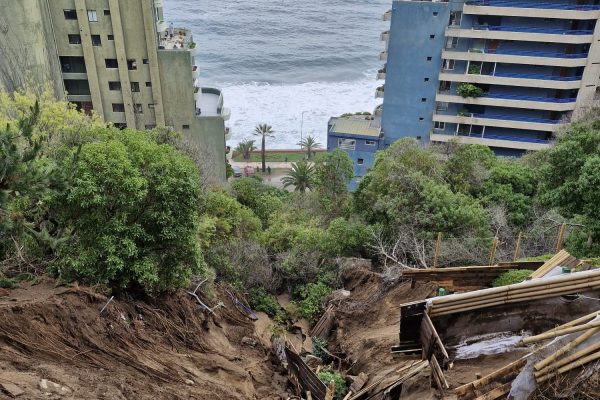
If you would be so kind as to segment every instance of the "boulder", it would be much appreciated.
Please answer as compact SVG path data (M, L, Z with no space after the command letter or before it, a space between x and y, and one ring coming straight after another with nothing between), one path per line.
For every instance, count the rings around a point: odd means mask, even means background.
M71 389L67 387L54 382L47 379L41 379L39 383L39 387L41 391L47 394L55 394L63 396L71 395Z
M4 393L8 395L9 397L14 398L20 396L25 393L24 392L21 388L14 384L9 382L0 382L0 393Z
M257 340L253 338L245 336L245 337L242 338L241 343L248 346L255 347L257 343Z

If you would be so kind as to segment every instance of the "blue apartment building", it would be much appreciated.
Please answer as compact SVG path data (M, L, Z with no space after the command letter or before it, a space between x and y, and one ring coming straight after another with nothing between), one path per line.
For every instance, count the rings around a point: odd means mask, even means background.
M381 38L387 45L379 58L386 63L377 75L386 82L376 90L376 97L383 97L383 104L376 109L376 115L381 118L381 135L384 148L400 138L412 137L424 144L431 142L442 143L451 141L487 145L499 155L516 156L551 146L555 134L567 122L597 105L600 74L600 0L566 0L518 1L514 0L436 1L395 0L383 19L390 22L390 29L382 33Z

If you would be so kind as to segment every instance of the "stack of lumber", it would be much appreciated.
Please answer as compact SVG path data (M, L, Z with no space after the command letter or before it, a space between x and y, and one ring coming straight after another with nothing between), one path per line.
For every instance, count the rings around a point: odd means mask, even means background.
M417 375L421 371L427 367L428 363L422 360L414 361L406 365L395 371L396 378L390 383L384 385L384 382L388 377L388 375L376 380L358 392L346 397L350 400L366 400L374 398L379 394L383 392L384 394L389 393L392 389L396 389L409 379Z
M534 365L536 382L540 383L558 375L571 371L593 361L600 359L600 311L596 311L592 313L560 326L539 335L529 337L523 340L524 344L537 342L569 334L574 334L569 342L539 362Z
M436 282L450 292L457 290L465 291L470 290L475 290L490 287L493 280L503 273L512 270L537 269L544 263L539 261L531 261L529 262L516 262L502 263L492 266L475 266L434 268L426 269L405 269L402 273L403 277L410 279L414 282Z
M511 285L446 296L435 297L429 300L428 309L428 314L433 317L469 311L507 304L536 300L600 289L600 270L586 271L533 280Z
M581 261L568 253L567 251L563 249L557 253L550 259L537 269L534 273L530 275L529 279L535 279L543 277L547 274L554 269L558 267L569 267L571 270L581 264Z
M537 383L541 383L558 375L566 373L600 358L600 310L564 324L541 334L523 339L522 344L534 343L577 332L575 336L564 345L534 364L534 376ZM513 381L527 363L530 358L546 352L550 347L551 343L547 343L534 351L515 361L481 378L455 389L458 400L487 400L500 398L509 392Z

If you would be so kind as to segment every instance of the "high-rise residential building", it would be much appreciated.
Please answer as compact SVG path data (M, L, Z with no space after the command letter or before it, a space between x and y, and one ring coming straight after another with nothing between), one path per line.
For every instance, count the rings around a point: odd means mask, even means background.
M379 75L385 78L385 85L378 90L384 97L382 113L382 130L386 146L402 137L412 137L424 142L447 142L453 140L461 142L487 145L498 154L518 156L525 151L543 149L550 146L554 133L573 117L579 115L591 106L597 97L600 74L600 5L598 0L567 0L519 1L515 0L431 1L396 0L383 19L391 21L390 29L381 35L388 45L380 57L387 62Z
M123 128L149 129L158 126L165 126L182 133L198 143L198 148L206 158L215 182L225 180L225 141L230 132L225 123L231 113L223 105L223 94L216 88L203 88L198 85L199 69L194 58L199 50L189 28L176 27L163 20L163 0L0 0L0 81L10 91L31 83L39 85L50 82L58 98L65 98L87 112L93 111L106 121Z

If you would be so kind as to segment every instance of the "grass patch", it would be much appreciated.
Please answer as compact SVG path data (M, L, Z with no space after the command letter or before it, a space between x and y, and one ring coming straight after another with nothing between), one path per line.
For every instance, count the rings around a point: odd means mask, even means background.
M525 269L523 270L512 270L505 272L502 274L492 282L492 287L497 287L509 285L519 283L524 281L535 271Z
M522 262L531 261L542 261L544 262L549 260L556 254L552 253L548 253L550 254L539 255L541 256L529 257L527 257L519 259L518 261L524 261Z
M266 152L266 162L285 162L285 158L287 157L289 162L296 162L301 160L305 157L306 153L292 152ZM250 162L261 162L261 153L252 153L249 160L244 160L241 154L234 154L233 159L234 161L239 162L249 161Z
M0 278L0 288L8 289L12 289L17 287L17 286L16 282L12 279L2 278Z

